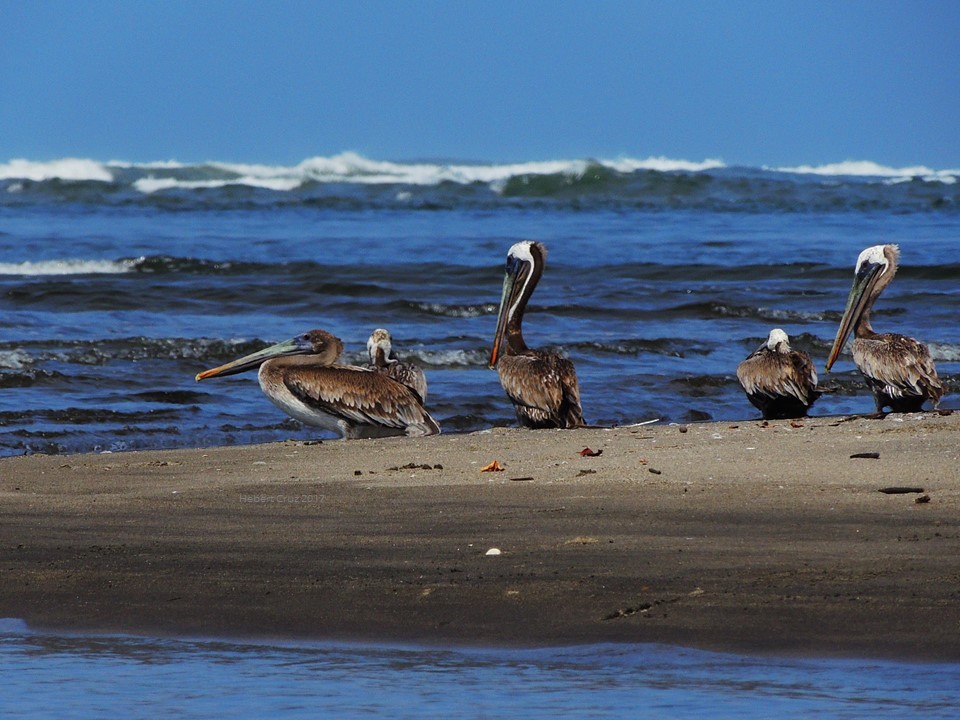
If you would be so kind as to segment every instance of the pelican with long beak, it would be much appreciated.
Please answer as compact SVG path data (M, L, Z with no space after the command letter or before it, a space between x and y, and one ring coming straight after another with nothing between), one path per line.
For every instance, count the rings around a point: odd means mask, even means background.
M340 339L323 330L313 330L220 366L197 374L196 381L213 377L231 375L258 367L258 380L265 395L284 412L306 424L335 432L348 439L404 435L413 436L433 435L440 432L439 426L423 407L421 399L413 390L383 374L364 368L336 364L344 346Z
M892 333L875 333L870 324L870 312L875 301L892 280L898 268L899 246L887 244L869 247L861 252L857 261L854 280L833 346L826 363L826 372L830 371L852 330L855 338L852 344L853 359L874 396L878 413L889 406L893 412L919 412L927 399L931 400L935 410L944 391L927 347L914 338Z
M367 348L370 360L370 369L383 373L395 380L415 391L424 403L427 395L427 382L423 370L416 365L399 361L394 352L390 333L386 329L378 328L373 331L367 343Z
M736 372L739 381L751 403L760 410L764 419L785 419L805 416L821 393L817 389L818 377L810 356L804 351L791 349L788 336L782 329L776 328L769 332L768 340L738 365Z
M573 362L559 355L531 349L524 342L521 325L525 308L543 272L547 250L541 243L525 241L512 245L507 255L505 275L495 337L489 365L497 368L501 384L514 406L519 423L528 428L575 428L584 426L577 378Z

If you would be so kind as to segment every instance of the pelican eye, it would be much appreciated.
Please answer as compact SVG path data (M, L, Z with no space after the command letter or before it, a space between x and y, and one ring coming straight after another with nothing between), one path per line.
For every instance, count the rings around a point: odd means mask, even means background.
M294 338L294 343L300 348L308 348L312 349L314 345L314 342L310 334L311 333L305 333Z
M883 262L877 262L868 260L863 262L857 271L857 276L864 276L875 273L882 274L888 269L888 264Z

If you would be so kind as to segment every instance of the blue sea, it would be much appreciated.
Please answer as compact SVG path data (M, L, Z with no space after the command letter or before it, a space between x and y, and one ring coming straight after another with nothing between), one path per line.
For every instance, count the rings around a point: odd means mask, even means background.
M325 328L344 340L347 362L362 363L370 331L386 326L401 357L425 367L430 385L428 408L446 432L464 432L516 422L494 372L487 368L507 249L522 238L542 241L550 250L546 271L528 309L524 330L529 345L563 351L578 367L585 420L596 425L756 418L735 378L735 367L778 326L822 368L844 306L859 251L878 242L901 245L901 271L875 307L874 328L911 334L927 343L949 391L941 405L954 408L960 361L960 169L892 168L866 161L809 167L744 167L661 158L487 163L381 161L347 153L286 166L167 162L135 163L81 159L0 161L0 456L208 446L323 437L283 415L261 395L253 374L196 384L195 373L312 328ZM0 711L3 717L64 717L58 697L80 717L131 716L366 716L734 717L955 717L960 691L959 666L756 659L646 646L563 648L524 651L256 644L50 635L14 627L1 637L0 664L6 671ZM847 354L821 382L827 392L812 409L814 415L872 412L874 403Z
M735 366L779 326L822 367L845 303L859 250L876 243L899 243L902 268L874 311L876 329L908 333L927 343L949 387L960 369L960 252L960 170L885 167L867 161L792 168L729 167L718 161L691 162L664 158L535 162L507 165L383 162L347 153L290 167L163 162L140 164L73 159L45 162L12 160L0 167L0 455L189 447L316 437L262 398L253 374L196 384L196 372L315 327L342 337L347 362L364 362L367 337L376 326L389 328L400 356L425 367L430 385L428 408L448 433L515 423L512 409L488 364L507 248L521 239L541 240L549 249L546 272L528 308L524 331L529 345L563 351L577 364L586 421L603 426L648 421L742 420L757 416L735 380ZM848 355L820 382L829 390L811 414L870 412L874 405Z

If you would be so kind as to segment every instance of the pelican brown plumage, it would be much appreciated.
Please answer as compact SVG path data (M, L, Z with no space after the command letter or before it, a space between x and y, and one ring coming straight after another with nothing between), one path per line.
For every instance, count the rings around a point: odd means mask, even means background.
M364 438L402 435L417 436L433 435L440 432L440 427L424 408L420 398L413 390L383 374L359 367L335 364L344 348L340 339L323 330L313 330L220 366L197 374L196 380L235 374L258 366L259 385L268 398L284 412L306 424L337 432L344 438Z
M577 376L573 363L560 355L528 348L522 336L522 323L524 310L543 272L547 249L539 242L524 241L515 244L508 250L505 275L495 337L489 365L497 368L501 384L514 406L518 420L522 426L533 428L575 428L584 426Z
M785 419L805 416L821 393L817 389L817 373L809 355L805 351L791 349L788 336L780 327L770 331L767 341L738 365L736 372L739 381L751 403L760 410L764 419Z
M391 334L385 329L379 327L373 331L367 343L367 347L370 360L370 369L383 373L413 390L418 394L423 403L427 396L427 382L423 370L416 365L399 361L393 350Z
M853 359L874 396L878 413L888 406L895 412L918 412L928 398L936 409L944 391L928 348L914 338L892 333L875 333L870 323L870 315L874 302L892 280L898 268L899 250L897 245L887 244L869 247L861 252L856 263L854 280L835 340L826 363L827 373L831 369L852 330L855 338L852 344Z

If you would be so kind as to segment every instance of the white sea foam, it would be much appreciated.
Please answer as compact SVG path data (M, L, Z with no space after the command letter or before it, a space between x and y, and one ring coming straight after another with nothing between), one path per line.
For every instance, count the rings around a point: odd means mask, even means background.
M29 365L33 364L34 360L28 353L20 349L6 351L0 351L0 368L7 369L19 370Z
M928 342L928 348L931 356L935 361L942 362L960 362L960 345L949 343L944 343Z
M910 180L915 177L920 177L927 181L938 181L952 184L960 174L959 170L942 170L938 171L925 166L910 166L897 168L881 165L872 161L861 161L847 160L847 161L816 166L805 165L790 167L769 168L776 171L803 174L809 174L827 176L843 176L889 178L894 181Z
M55 179L70 181L90 181L113 182L113 176L103 164L92 160L72 158L67 158L46 162L36 162L23 159L14 159L4 164L0 164L0 180L15 179L28 180L39 182Z
M42 261L29 261L18 263L0 263L0 275L46 276L90 274L116 274L128 272L134 268L136 261L132 260L113 261L109 260L59 259Z
M497 309L497 305L493 304L473 305L450 305L439 303L416 303L417 307L421 310L427 312L448 317L465 318L473 318L496 313Z
M643 170L696 173L728 167L721 159L712 158L696 161L655 156L645 158L567 159L510 163L404 163L369 159L352 151L335 155L312 157L292 166L217 162L184 163L174 160L138 163L115 160L103 163L92 160L72 158L43 162L16 159L0 165L0 180L23 180L114 181L112 170L130 176L135 189L146 194L172 189L210 189L231 186L246 186L283 192L294 190L309 182L379 185L388 184L427 186L448 182L462 185L478 183L487 185L499 192L510 178L525 175L567 175L580 178L592 165L600 165L616 172L629 173ZM925 166L890 167L871 161L847 161L827 164L761 168L767 171L832 177L849 176L880 179L891 184L919 178L930 182L955 183L960 174L958 169L938 170ZM15 192L20 188L16 184L8 186L8 191Z
M960 171L954 170L948 171L939 171L932 175L926 175L920 177L924 182L938 182L949 185L956 184L958 175L960 177ZM889 178L884 180L884 184L891 185L909 182L913 180L913 177L903 177Z
M676 160L660 156L662 157L651 157L643 160L628 158L606 161L602 161L602 164L620 172L632 172L638 170L653 170L663 172L699 172L727 167L725 163L718 159L706 159L700 162L693 162L685 160Z
M407 355L435 367L483 367L487 365L489 358L489 352L480 350L470 350L458 349L456 350L430 351L422 351L413 356L408 351Z
M368 159L351 151L328 157L311 157L294 166L277 166L211 162L206 165L233 176L228 179L194 181L152 176L135 181L134 187L144 193L173 188L208 188L229 185L247 185L281 191L295 189L305 182L366 184L373 185L394 184L428 186L448 182L459 184L487 183L497 191L512 177L520 175L568 174L575 177L583 175L591 164L599 164L619 172L632 172L641 169L696 172L725 166L721 161L713 159L695 162L657 157L644 159L622 158L611 160L563 160L497 164L479 164L401 163Z
M290 184L294 187L304 182L340 182L370 184L434 184L439 182L436 165L395 163L386 161L376 161L367 159L354 153L343 153L332 157L315 157L307 159L295 166L277 166L228 163L209 163L210 166L236 176L234 183L249 183L255 181Z
M240 185L258 188L280 191L288 191L300 186L303 181L292 178L280 178L254 177L248 176L228 179L193 181L180 180L173 178L158 178L152 176L136 180L133 184L134 188L146 194L175 188L184 189L209 189Z
M492 165L409 163L370 160L354 153L344 153L330 158L316 157L306 160L296 167L295 171L302 174L306 179L322 182L345 182L371 184L387 184L434 185L445 181L463 184L476 182L487 183L503 180L518 174L546 174L571 171L583 172L587 164L580 161L558 161Z

